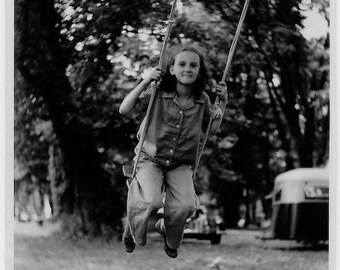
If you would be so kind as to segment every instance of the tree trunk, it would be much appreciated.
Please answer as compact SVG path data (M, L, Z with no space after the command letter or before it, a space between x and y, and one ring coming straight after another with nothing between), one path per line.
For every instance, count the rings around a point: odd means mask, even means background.
M47 105L52 123L63 153L65 174L67 185L65 192L62 197L62 210L65 217L64 222L69 223L73 220L79 220L80 224L67 224L66 228L70 228L71 233L78 233L71 228L75 228L83 233L95 234L100 232L100 225L104 222L102 214L109 212L111 226L116 226L120 219L119 207L116 198L114 190L109 178L101 167L99 155L96 149L95 140L91 128L82 123L78 108L72 103L71 94L73 90L65 74L65 70L68 65L68 60L66 52L60 45L61 35L56 26L60 23L58 15L54 8L54 1L48 0L29 0L23 1L17 0L15 4L16 58L16 64L25 79L38 94L42 96ZM110 202L104 201L104 198L110 198ZM77 217L69 220L69 215Z
M306 112L305 116L306 116L305 130L304 135L302 138L302 140L298 141L297 147L298 155L299 153L300 166L303 167L313 167L314 164L313 159L314 146L315 126L315 118L314 107L307 107L305 108Z

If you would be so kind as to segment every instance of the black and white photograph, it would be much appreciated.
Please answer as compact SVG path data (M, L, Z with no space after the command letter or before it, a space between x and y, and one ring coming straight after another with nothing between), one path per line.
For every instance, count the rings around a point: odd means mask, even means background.
M26 0L15 0L7 7L12 15L11 42L6 41L14 54L5 61L11 73L10 88L6 86L7 110L13 120L7 121L6 161L6 205L6 269L25 270L290 270L335 270L335 241L339 236L336 231L334 194L336 189L334 141L335 84L334 80L334 13L331 9L335 1L329 0Z

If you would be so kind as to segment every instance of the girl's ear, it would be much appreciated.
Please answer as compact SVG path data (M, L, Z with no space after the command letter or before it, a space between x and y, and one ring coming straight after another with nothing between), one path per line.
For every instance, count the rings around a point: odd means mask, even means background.
M173 75L174 75L173 70L173 65L170 65L169 68L170 74Z

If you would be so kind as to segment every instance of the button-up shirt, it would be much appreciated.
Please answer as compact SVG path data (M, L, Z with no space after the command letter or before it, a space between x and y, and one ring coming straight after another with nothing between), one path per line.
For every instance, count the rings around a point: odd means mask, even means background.
M189 101L185 107L182 107L179 101L179 97L176 92L165 92L160 89L156 89L155 98L151 109L149 122L146 133L145 140L143 145L142 154L147 155L153 159L162 166L169 167L175 167L182 164L194 165L197 156L202 130L208 123L210 115L210 101L208 95L203 92L199 98L191 96ZM135 111L142 116L146 113L149 101L154 87L150 87L140 95L135 107ZM138 132L138 138L140 138L145 121L144 119ZM141 146L139 142L137 149Z

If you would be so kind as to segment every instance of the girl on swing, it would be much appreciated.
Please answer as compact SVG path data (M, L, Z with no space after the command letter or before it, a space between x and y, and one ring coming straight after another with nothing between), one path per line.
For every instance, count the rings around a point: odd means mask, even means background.
M123 236L123 242L126 252L130 253L134 251L136 244L142 246L146 244L147 223L150 216L156 213L160 208L164 206L164 218L159 220L155 226L157 231L164 239L164 250L169 257L174 258L178 255L177 250L181 243L186 221L196 210L198 199L195 193L193 182L193 170L199 147L201 133L208 125L210 114L214 115L211 127L211 133L216 133L221 123L227 100L227 89L225 83L220 83L215 90L220 99L221 103L211 108L209 97L204 91L207 84L208 76L203 55L193 47L184 47L176 52L171 58L164 74L159 67L154 68L149 76L145 79L127 95L120 106L120 114L127 115L134 110L140 115L144 115L147 109L152 90L156 87L155 99L151 109L151 113L143 145L138 144L136 149L142 148L139 162L137 168L135 177L129 186L127 202L127 224ZM145 124L145 118L138 132L138 139ZM162 203L163 186L165 189L165 196L164 205ZM151 81L159 81L158 86Z

